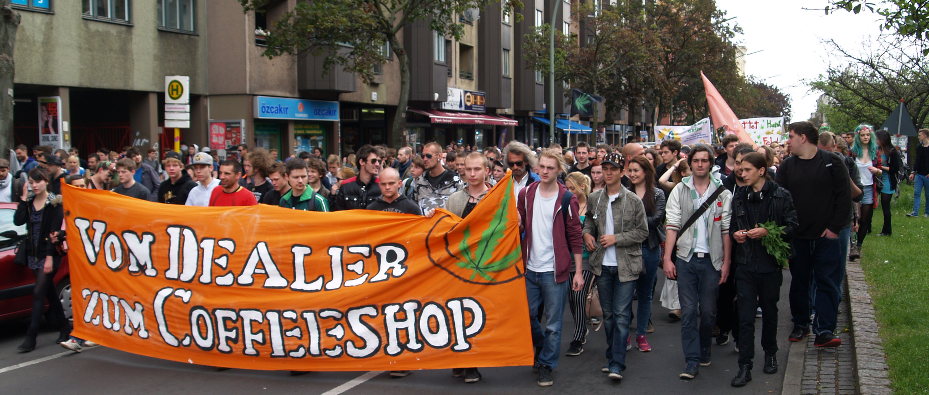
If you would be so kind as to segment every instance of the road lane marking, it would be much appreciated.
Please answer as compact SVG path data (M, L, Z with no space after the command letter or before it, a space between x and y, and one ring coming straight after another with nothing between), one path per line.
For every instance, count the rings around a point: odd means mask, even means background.
M12 371L21 368L26 367L58 358L68 355L75 354L72 350L59 353L29 361L7 367L0 369L0 374Z
M383 371L370 371L372 372L367 372L343 384L328 391L323 393L323 395L336 395L341 394L385 372Z

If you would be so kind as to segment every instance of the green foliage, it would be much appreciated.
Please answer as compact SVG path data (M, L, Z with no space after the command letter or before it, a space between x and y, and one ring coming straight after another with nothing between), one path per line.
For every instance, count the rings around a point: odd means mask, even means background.
M832 5L825 8L827 14L836 10L842 10L858 14L865 10L879 14L884 18L882 29L887 30L904 37L913 38L923 41L929 40L929 5L925 0L918 1L910 0L887 0L878 2L863 0L832 0ZM924 47L922 51L923 55L929 55L929 47Z
M787 266L791 251L791 245L784 240L784 226L779 226L773 221L768 221L757 226L767 230L768 234L761 239L762 243L767 253L774 257L779 266L783 268Z
M472 270L471 280L480 275L484 280L492 282L496 280L490 274L508 269L521 259L521 252L519 248L515 248L498 261L490 261L493 253L500 246L500 242L504 239L507 219L507 213L512 195L505 192L504 197L494 213L489 225L481 234L475 245L473 252L470 247L471 235L471 229L470 224L463 232L464 237L458 246L465 261L455 262L459 267Z
M861 262L876 312L876 319L879 325L879 334L882 339L889 369L889 376L893 390L898 394L909 394L926 393L929 386L929 376L925 375L926 357L929 353L929 334L926 330L929 325L929 289L926 285L926 280L929 276L929 263L922 247L929 243L929 218L909 218L904 215L912 210L913 186L902 183L900 197L894 201L892 207L893 237L868 237L862 249ZM881 229L883 221L880 211L876 209L872 229Z

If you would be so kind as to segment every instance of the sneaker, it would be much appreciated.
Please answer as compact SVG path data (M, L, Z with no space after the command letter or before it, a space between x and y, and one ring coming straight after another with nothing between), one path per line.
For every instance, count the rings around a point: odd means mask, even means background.
M890 233L886 233L882 232L877 235L879 236L884 237L888 237L893 235Z
M390 371L389 376L392 378L400 378L409 376L412 373L408 370L399 370L395 371Z
M609 367L610 366L606 365L599 370L603 373L609 373Z
M543 365L539 367L538 378L537 382L538 386L545 387L552 386L554 381L553 382L553 377L551 368L547 366Z
M655 332L655 328L651 319L649 319L646 331L646 333L653 333Z
M452 371L452 376L456 378L460 378L464 376L466 368L453 368Z
M840 338L832 333L827 331L821 334L817 335L814 342L814 346L818 348L835 348L840 346L842 342Z
M693 362L688 362L683 370L679 375L680 379L691 380L695 378L698 374L698 367L697 363Z
M69 339L69 340L62 342L59 343L62 347L70 350L76 352L81 352L83 347L76 341L73 339Z
M477 368L466 368L464 374L464 383L475 383L480 381L482 377Z
M914 212L910 212L912 213L908 213L904 216L909 217L919 217L919 214Z
M681 310L679 309L675 309L670 311L669 311L668 315L670 320L673 322L679 321L681 318Z
M639 335L636 337L636 341L638 349L642 352L649 352L651 351L651 347L647 340L645 335Z
M849 256L849 260L857 260L860 256L860 251L861 247L859 245L853 244L850 248Z
M798 342L803 340L810 332L808 328L804 327L794 327L788 338L789 342Z
M720 346L724 346L730 343L730 337L728 332L724 332L722 330L716 338L716 344Z
M88 340L85 340L82 346L84 348L92 348L97 347L100 345L96 343Z
M704 359L706 360L702 360L699 362L699 366L703 367L707 367L711 366L712 362L710 359Z
M608 377L614 381L618 381L622 380L623 376L622 377L621 372L618 367L614 367L609 369Z
M757 318L762 318L762 310L759 306L756 311L755 316Z
M600 330L602 326L602 319L600 318L595 317L590 319L591 326L592 326L594 331L596 332Z
M626 344L626 351L628 351L632 349L633 347L632 341L632 337L631 333L628 337L627 335Z
M572 341L567 352L566 353L567 356L579 356L584 351L583 344L582 342L576 341Z

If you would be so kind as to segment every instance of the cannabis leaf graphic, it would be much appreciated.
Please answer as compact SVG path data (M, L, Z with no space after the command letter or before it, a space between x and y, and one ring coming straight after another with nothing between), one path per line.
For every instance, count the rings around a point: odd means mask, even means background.
M505 193L504 197L494 213L489 225L481 234L473 252L469 247L469 241L472 235L470 225L462 231L464 236L459 246L465 261L455 262L459 267L472 270L470 280L473 280L476 276L480 276L487 281L496 281L490 274L505 270L513 266L521 257L520 249L515 248L499 260L490 262L493 252L499 245L504 236L507 218L507 210L512 193ZM509 191L512 186L507 186L504 191Z
M579 96L574 100L575 107L578 113L588 114L591 113L591 109L589 107L593 101L589 94L583 94Z

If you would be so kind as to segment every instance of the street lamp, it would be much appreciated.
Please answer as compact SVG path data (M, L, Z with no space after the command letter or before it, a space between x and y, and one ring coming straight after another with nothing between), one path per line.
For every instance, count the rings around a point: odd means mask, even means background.
M557 19L562 7L561 0L552 0L551 4L552 10L552 17L550 26L549 71L549 103L548 107L550 126L550 145L555 143L555 95L555 32Z

